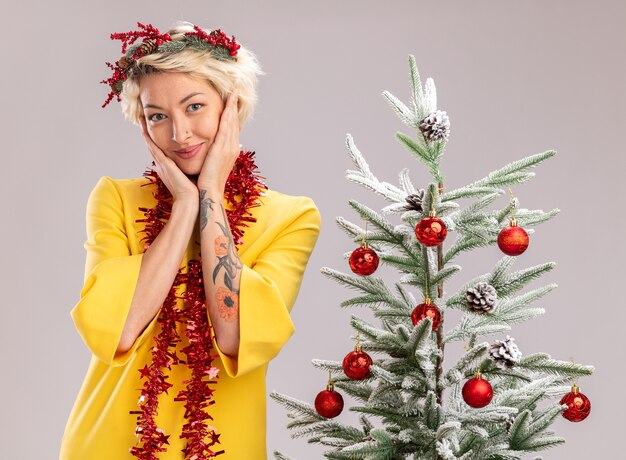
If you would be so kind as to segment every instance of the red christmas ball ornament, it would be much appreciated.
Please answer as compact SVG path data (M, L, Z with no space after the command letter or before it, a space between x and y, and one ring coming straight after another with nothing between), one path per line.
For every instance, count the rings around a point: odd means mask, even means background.
M579 422L585 419L590 414L591 408L590 400L582 393L581 393L576 385L572 385L572 391L563 396L559 404L567 404L568 408L562 413L563 417L572 422Z
M362 242L360 247L354 250L351 255L349 261L350 267L353 272L359 275L366 276L375 272L379 264L379 258L375 251L367 246L368 243Z
M426 298L424 303L420 304L416 306L412 313L412 321L415 326L424 318L429 317L432 319L432 330L434 331L438 328L441 321L441 313L437 306L431 303L430 298Z
M335 390L332 381L329 380L326 390L319 392L315 400L315 408L319 415L326 418L333 418L337 416L342 412L344 405L343 397Z
M515 217L510 222L510 226L503 228L499 233L497 241L499 247L502 252L510 256L517 256L522 254L527 248L529 244L529 238L527 233L523 228L518 226Z
M371 375L370 367L373 363L372 358L367 353L362 351L360 343L356 343L355 350L346 355L343 360L343 368L345 375L354 380L361 380L367 378Z
M435 211L430 211L430 212L428 217L422 219L417 225L415 231L415 235L419 242L426 246L438 246L444 241L447 235L447 228L443 221L435 216Z
M464 385L462 389L462 395L465 402L470 406L474 408L481 408L489 404L493 397L493 390L491 384L486 380L482 378L481 374L478 370L474 377L468 380Z

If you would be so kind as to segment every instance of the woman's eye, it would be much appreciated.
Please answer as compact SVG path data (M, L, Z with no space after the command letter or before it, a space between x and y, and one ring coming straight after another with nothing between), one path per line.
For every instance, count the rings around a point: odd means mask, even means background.
M159 121L163 119L164 115L159 113L155 114L154 114L150 116L149 115L149 120L152 121Z
M191 110L192 111L196 111L200 109L203 105L204 104L198 103L193 103L195 104L191 104L188 106Z

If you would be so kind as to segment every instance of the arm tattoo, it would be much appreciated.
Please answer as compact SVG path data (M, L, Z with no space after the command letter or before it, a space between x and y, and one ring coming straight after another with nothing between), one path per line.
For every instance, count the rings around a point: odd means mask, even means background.
M228 224L228 220L223 205L220 206L225 224L215 221L223 232L214 239L215 251L218 261L212 274L213 283L217 285L216 281L221 269L224 269L223 280L226 287L218 287L216 297L220 312L220 316L229 322L236 320L238 314L239 298L239 289L234 289L233 283L243 265L238 256L236 248Z
M206 192L208 192L204 189L200 189L200 230L202 231L206 226L208 222L208 218L213 214L208 212L213 210L213 205L215 202L209 197L205 198Z

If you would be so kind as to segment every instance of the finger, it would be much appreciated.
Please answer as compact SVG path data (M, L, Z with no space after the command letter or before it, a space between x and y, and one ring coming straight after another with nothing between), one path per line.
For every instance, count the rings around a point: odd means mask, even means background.
M225 105L220 117L220 121L214 142L215 147L219 149L222 152L231 145L233 136L232 123L233 112L237 112L233 108L233 102L236 91L235 90L227 97Z
M220 116L220 120L215 138L213 144L221 149L223 148L229 137L228 133L229 129L229 125L230 109L229 102L228 100Z
M234 123L238 120L237 99L237 90L235 89L228 97L226 106L223 113L225 131L227 135L227 140L225 141L229 144L232 144L233 137L235 133L236 129L236 123Z
M238 93L237 89L234 93L234 99L232 104L231 125L231 138L230 142L234 149L238 152L240 151L239 136L239 122L238 99Z

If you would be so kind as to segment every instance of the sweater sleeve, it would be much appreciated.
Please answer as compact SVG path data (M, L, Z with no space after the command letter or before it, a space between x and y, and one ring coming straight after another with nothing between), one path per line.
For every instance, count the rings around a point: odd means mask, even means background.
M268 362L275 357L294 332L294 326L289 315L296 299L307 263L318 238L321 221L320 214L312 199L300 196L298 201L286 219L287 224L250 266L243 264L240 285L239 304L240 326L240 341L237 357L232 357L224 354L213 339L214 346L218 352L228 376L234 378L242 375Z
M125 353L116 353L134 294L144 253L131 254L124 219L124 214L122 198L111 178L103 175L89 195L86 210L86 227L87 239L84 245L86 252L86 259L83 288L80 293L80 299L70 313L79 334L91 353L110 366L121 366L126 364L139 346L145 341L157 322L157 314Z

